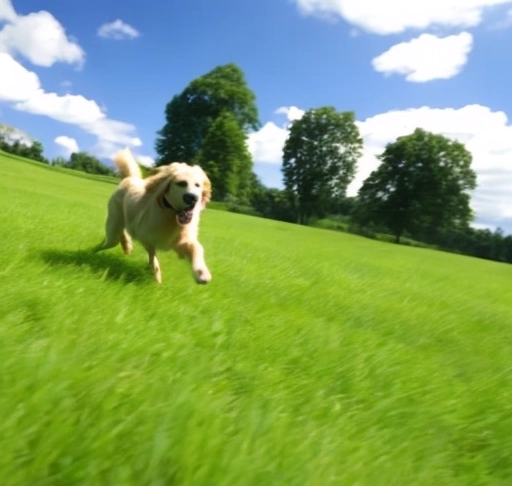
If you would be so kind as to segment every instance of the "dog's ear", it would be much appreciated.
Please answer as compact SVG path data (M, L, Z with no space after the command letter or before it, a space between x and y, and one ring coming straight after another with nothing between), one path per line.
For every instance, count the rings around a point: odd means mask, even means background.
M157 197L163 196L168 190L172 181L175 179L177 171L177 167L173 164L159 167L155 174L149 176L146 180L146 191L155 193Z
M170 188L172 183L175 182L179 171L179 165L176 163L172 163L164 167L166 168L160 172L165 175L165 179L166 183L162 185L162 190L161 194L162 196L168 192Z
M175 182L179 172L180 168L180 164L175 162L170 164L166 167L166 174L168 178L169 183L174 182Z
M211 198L211 191L212 189L210 180L204 171L203 172L203 178L204 176L203 185L202 197L201 201L202 207L204 209Z

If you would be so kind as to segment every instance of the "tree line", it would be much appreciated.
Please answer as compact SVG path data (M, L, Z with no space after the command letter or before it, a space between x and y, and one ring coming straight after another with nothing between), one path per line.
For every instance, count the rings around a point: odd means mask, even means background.
M98 175L116 176L114 169L104 164L96 157L84 151L71 153L69 159L62 157L55 157L50 163L51 165Z
M211 177L213 188L213 200L226 203L231 210L307 225L321 218L334 218L343 220L348 231L374 237L380 233L391 234L397 244L407 238L452 251L512 263L512 236L505 236L500 228L494 232L472 228L470 224L474 217L470 204L470 191L476 188L476 172L471 168L472 155L462 143L419 129L388 144L379 156L380 165L363 183L356 197L350 198L346 195L347 187L354 179L363 148L363 144L353 111L338 112L333 106L314 107L289 125L289 135L284 146L282 170L284 189L266 188L253 172L253 162L246 143L249 131L260 128L255 96L247 84L243 71L233 63L217 67L192 81L181 93L174 95L165 108L165 123L156 138L157 166L176 161L187 161L201 165Z
M44 155L44 149L42 144L38 141L34 141L27 135L16 128L4 124L0 124L0 150L9 153L47 164L48 162Z
M49 165L71 169L93 174L115 176L114 170L102 163L99 159L84 151L72 153L69 158L59 157L49 160L44 155L44 147L39 141L35 141L14 127L6 125L0 124L0 150L8 153L26 158Z

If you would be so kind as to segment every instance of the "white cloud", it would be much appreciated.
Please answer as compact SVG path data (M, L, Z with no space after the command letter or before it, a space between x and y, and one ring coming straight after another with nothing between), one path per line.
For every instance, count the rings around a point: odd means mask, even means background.
M282 159L282 153L283 147L288 135L288 131L284 128L278 126L272 122L267 122L260 130L249 134L248 139L248 147L255 161L267 163L280 164Z
M36 74L28 70L6 53L0 53L0 101L5 101L11 104L16 110L49 117L55 120L80 127L87 132L96 136L98 140L95 149L98 156L109 157L121 146L139 147L142 143L135 135L135 127L131 124L109 118L101 107L93 100L88 99L81 95L74 95L70 94L60 95L56 93L44 91Z
M293 0L303 14L331 19L340 17L349 23L368 32L384 35L398 33L411 29L423 30L433 26L466 28L476 26L482 22L484 13L487 8L495 6L510 4L512 0L369 0Z
M43 11L36 12L23 16L16 15L9 0L0 0L0 15L8 22L0 31L0 51L14 55L19 55L27 59L35 65L48 67L57 62L75 64L80 67L84 63L85 53L79 45L68 37L63 27L49 12Z
M0 21L13 21L16 17L16 13L14 9L10 0L0 0Z
M416 82L424 82L439 79L448 79L457 75L466 63L472 47L473 40L472 35L466 32L441 38L430 34L422 34L417 38L393 46L387 51L372 60L372 64L375 70L387 74L398 74L405 75L407 81Z
M392 111L376 115L357 123L365 144L363 156L359 161L357 174L355 179L348 188L348 195L356 195L363 182L379 164L376 155L382 153L386 145L394 141L400 136L409 134L419 127L432 132L441 134L464 143L473 156L473 168L477 173L478 186L472 195L472 205L477 214L476 223L489 226L501 225L512 233L512 127L505 113L500 111L496 112L482 105L469 105L458 109L452 108L437 109L426 107ZM287 130L269 121L261 130L250 135L249 140L249 148L256 163L264 163L278 165L282 163L282 150L288 134ZM281 114L287 114L286 109L279 109Z
M133 27L125 23L119 19L112 22L104 24L98 28L97 35L103 38L118 40L129 39L133 39L139 37L140 33Z
M55 138L54 142L58 145L64 148L65 152L67 156L72 155L70 154L75 153L79 152L79 147L77 141L73 138L66 136L59 136Z
M61 95L51 92L49 93L39 89L34 92L30 92L28 97L24 100L13 105L17 110L47 116L61 122L82 126L90 125L105 117L100 108L95 101L87 99L81 95L70 95L72 94Z
M131 124L109 118L105 109L94 101L81 95L69 94L60 95L54 92L46 92L41 86L38 76L14 59L13 55L20 55L36 65L48 67L57 62L62 62L81 65L84 59L84 52L76 42L68 38L62 25L49 12L41 11L22 16L16 14L9 0L0 0L0 19L8 21L0 31L0 101L10 103L12 107L20 111L49 117L60 122L77 126L98 138L93 149L98 156L109 157L121 146L139 147L142 143L135 135L135 127ZM132 37L139 35L134 29L118 20L111 25L111 33L120 32ZM69 145L71 141L58 137L59 141Z
M294 106L288 107L284 106L275 110L275 114L285 115L288 122L281 127L273 122L268 122L258 131L249 134L248 139L248 146L254 160L261 163L281 164L283 147L288 136L287 124L302 117L305 111Z
M294 106L289 106L291 107L282 107L278 108L275 112L277 114L284 114L290 122L299 119L304 115L305 111L299 108Z
M27 70L20 64L16 61L8 54L0 52L0 71L2 74L0 77L0 101L15 102L27 99L27 93L36 93L40 86L39 80L36 74Z

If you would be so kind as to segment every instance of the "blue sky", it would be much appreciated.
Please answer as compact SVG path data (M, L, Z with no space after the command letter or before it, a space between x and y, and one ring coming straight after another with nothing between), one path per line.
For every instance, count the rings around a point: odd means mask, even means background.
M164 105L193 79L221 64L234 62L244 70L250 88L255 92L262 128L247 139L258 174L268 186L281 186L281 150L287 135L286 124L310 108L328 105L355 112L366 145L357 176L348 193L353 195L378 163L375 157L390 142L419 126L458 139L473 153L479 186L472 196L477 225L503 228L512 234L512 140L510 83L512 56L512 0L181 0L111 1L87 0L0 0L0 121L20 128L44 144L47 157L66 156L78 148L108 159L119 147L130 146L142 161L151 162L156 131L164 125Z

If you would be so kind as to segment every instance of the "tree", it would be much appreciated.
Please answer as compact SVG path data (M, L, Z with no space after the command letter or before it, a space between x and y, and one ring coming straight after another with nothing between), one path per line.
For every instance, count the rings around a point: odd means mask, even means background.
M471 169L472 155L461 143L417 128L411 135L399 137L395 142L387 145L384 151L378 158L383 162L366 180L359 191L357 206L354 212L354 220L360 224L381 223L391 230L398 244L405 231L414 237L424 240L441 230L466 228L472 218L469 191L476 187L476 173Z
M289 135L284 147L282 168L284 185L289 195L299 224L307 224L311 216L321 214L332 199L345 198L347 186L354 179L357 162L361 154L363 143L358 130L353 112L338 112L332 107L321 108L308 110L301 119L292 122Z
M110 168L101 163L97 158L85 152L77 152L71 154L70 159L66 164L65 167L72 169L77 170L93 174L108 175L114 175L114 171Z
M243 71L233 63L217 67L208 73L193 80L180 95L175 95L167 105L165 111L166 122L163 128L159 131L155 146L158 156L157 165L167 164L174 161L193 161L197 156L207 133L212 123L224 112L228 112L233 115L242 131L259 128L258 112L255 102L255 95L247 86Z
M206 171L212 183L214 200L224 200L230 196L245 202L249 201L252 179L252 159L246 144L246 134L242 131L236 118L231 112L225 111L218 116L212 123L204 139L196 160Z
M258 184L253 192L251 200L251 205L261 216L282 221L290 222L294 222L294 215L289 200L285 191L279 189L266 187L258 181Z
M33 160L40 161L38 162L48 163L47 159L45 158L43 154L44 152L44 148L42 144L38 141L34 141L29 147L28 146L24 155L23 153L24 156Z
M60 167L67 167L65 166L69 163L68 162L64 157L60 156L58 156L51 160L50 164L53 166Z

